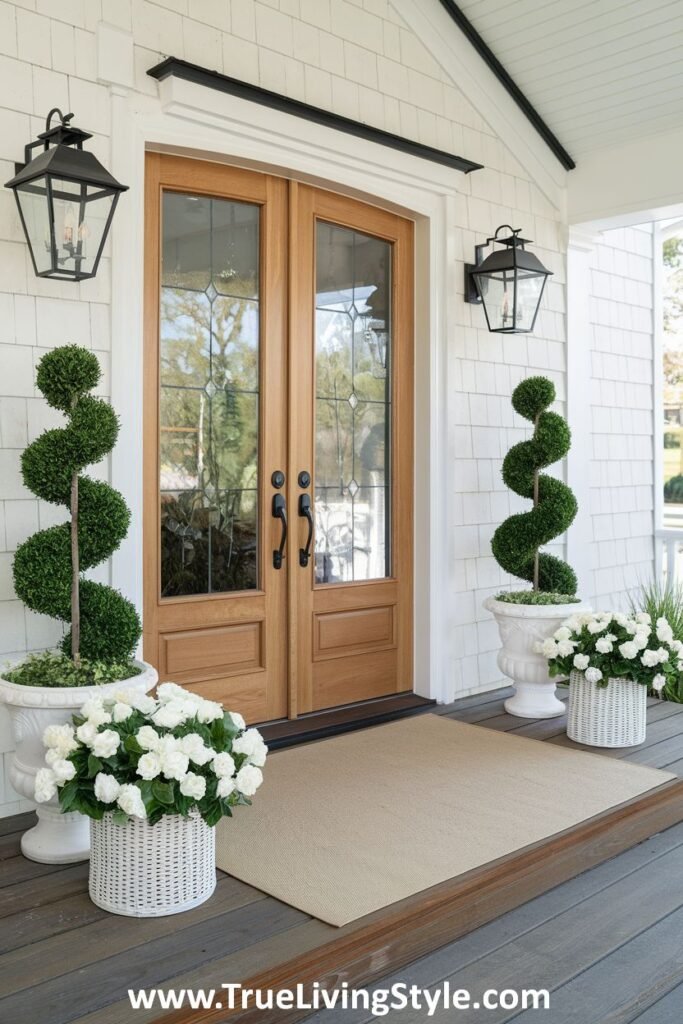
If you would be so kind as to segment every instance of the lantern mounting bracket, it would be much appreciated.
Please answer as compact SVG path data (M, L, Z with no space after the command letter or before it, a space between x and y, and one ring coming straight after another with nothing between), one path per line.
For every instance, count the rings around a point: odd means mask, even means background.
M498 226L493 236L488 237L485 242L475 246L475 263L465 263L465 301L472 304L482 304L482 299L477 289L473 273L482 262L484 250L495 242L510 247L518 247L524 249L529 240L519 237L521 229L513 229L508 223ZM511 234L505 238L499 238L499 233L507 229Z

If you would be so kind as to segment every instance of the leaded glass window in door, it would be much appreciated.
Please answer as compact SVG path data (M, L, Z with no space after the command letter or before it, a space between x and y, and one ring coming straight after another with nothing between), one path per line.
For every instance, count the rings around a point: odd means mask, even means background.
M160 505L161 597L253 590L259 586L258 509L259 461L259 205L171 192L163 192L160 333Z
M391 270L392 248L389 242L334 223L316 222L316 297L315 330L316 405L315 426L315 579L317 583L338 583L383 578L391 574Z

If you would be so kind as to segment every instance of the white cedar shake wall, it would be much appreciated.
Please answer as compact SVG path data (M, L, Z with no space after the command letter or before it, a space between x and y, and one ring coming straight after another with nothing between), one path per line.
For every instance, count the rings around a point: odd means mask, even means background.
M494 624L480 606L484 598L510 583L491 557L489 543L494 526L522 504L505 490L499 477L502 457L512 444L526 436L526 426L510 409L510 391L526 374L547 373L556 384L559 412L565 410L565 228L559 212L457 87L458 63L444 71L386 0L75 0L24 0L0 3L0 173L9 180L26 143L42 130L50 107L75 112L75 122L95 135L88 145L108 167L113 164L110 149L111 96L108 86L97 81L96 25L102 20L133 37L136 91L154 98L158 86L145 72L166 55L179 57L486 164L486 169L466 177L454 171L460 193L447 240L456 265L448 371L449 425L454 491L449 496L449 531L440 542L452 568L448 601L452 668L448 697L501 683L495 659L498 642ZM35 366L44 350L73 341L96 351L104 369L102 395L109 395L110 360L126 359L126 337L110 339L110 265L107 251L96 280L77 285L40 281L33 274L10 192L0 190L0 660L52 645L62 633L58 625L24 609L13 593L11 574L13 551L28 534L62 519L63 511L42 504L23 488L19 473L20 450L44 429L60 422L34 389ZM501 338L486 332L482 311L462 301L462 261L472 259L475 246L505 222L522 229L553 274L533 337ZM21 809L6 779L6 770L0 773L0 815ZM0 756L6 767L11 741L5 711L0 711ZM363 146L358 140L340 135L339 146Z
M652 224L602 232L591 255L591 296L589 306L591 326L591 396L592 458L590 469L590 501L592 529L593 606L597 608L623 607L629 591L652 577L654 562L653 535L654 520L653 459L653 245Z

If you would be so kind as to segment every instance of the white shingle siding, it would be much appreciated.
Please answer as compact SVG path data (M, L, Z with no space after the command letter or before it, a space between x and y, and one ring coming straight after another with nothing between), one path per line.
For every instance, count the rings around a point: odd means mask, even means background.
M593 603L595 607L621 607L626 602L628 590L651 578L653 569L653 323L653 263L652 231L650 225L603 232L591 257L591 412L592 446L590 469L590 503L593 533L592 558L594 585Z

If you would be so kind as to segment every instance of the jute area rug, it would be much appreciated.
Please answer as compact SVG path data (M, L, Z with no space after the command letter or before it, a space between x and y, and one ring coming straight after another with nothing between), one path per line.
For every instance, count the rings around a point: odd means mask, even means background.
M269 756L264 781L250 808L237 808L233 819L224 819L217 828L217 864L223 871L325 922L340 926L441 882L551 836L660 785L674 777L669 773L607 757L514 736L428 714L289 749Z

